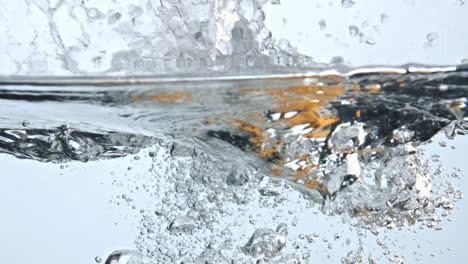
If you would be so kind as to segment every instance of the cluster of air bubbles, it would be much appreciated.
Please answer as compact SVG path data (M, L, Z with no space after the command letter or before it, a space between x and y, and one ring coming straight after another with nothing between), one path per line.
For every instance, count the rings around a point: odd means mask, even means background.
M258 227L265 215L259 213L257 217L249 211L252 206L258 210L279 210L295 199L285 199L285 194L291 195L291 188L287 181L278 181L261 174L258 168L240 167L218 159L206 153L178 143L162 143L133 161L141 162L148 158L153 159L149 173L143 182L126 183L138 186L132 190L144 190L154 204L140 211L140 232L135 242L139 250L156 263L172 263L179 261L190 263L234 263L256 259L263 263L280 263L300 257L301 261L310 259L310 254L295 254L289 258L287 246L306 248L311 244L319 243L329 250L335 250L334 240L349 246L353 243L338 232L327 237L314 233L298 235L298 241L287 235L292 232L284 220L294 227L298 225L296 216L301 214L306 207L287 209L287 215L273 215L272 221L280 221L276 228ZM328 147L337 155L345 154L345 162L330 171L330 178L326 183L330 190L336 190L333 199L325 198L317 208L329 215L339 214L358 230L366 230L377 236L377 243L382 247L383 255L393 262L404 261L404 256L391 253L390 247L378 239L382 228L390 230L400 227L415 225L436 230L442 230L442 220L450 215L456 201L464 197L453 184L446 188L432 186L428 177L442 177L444 170L440 165L433 173L428 162L440 163L440 155L432 155L429 160L422 160L423 152L410 148L414 133L405 127L395 130L388 140L402 146L389 148L380 154L382 158L365 161L356 158L359 148L365 141L368 131L363 123L338 126L328 140ZM360 263L364 261L377 264L377 257L367 254L361 241L356 249L348 251L341 259L341 263ZM354 175L353 182L338 176L343 170ZM139 204L127 195L119 195L132 207ZM307 204L316 204L315 200L302 199ZM257 228L248 233L247 223ZM357 236L361 239L366 237L359 231ZM455 170L453 174L459 177L461 171ZM434 192L435 198L430 196L429 192Z

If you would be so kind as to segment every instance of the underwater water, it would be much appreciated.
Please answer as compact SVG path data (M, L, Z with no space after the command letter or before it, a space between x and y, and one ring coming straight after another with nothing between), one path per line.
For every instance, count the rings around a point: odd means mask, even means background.
M0 251L3 261L10 263L103 263L108 264L219 263L465 263L468 230L464 222L468 213L463 194L468 187L463 175L466 170L468 73L465 28L467 7L464 1L404 0L281 1L277 0L129 0L76 1L34 0L0 1L0 198Z

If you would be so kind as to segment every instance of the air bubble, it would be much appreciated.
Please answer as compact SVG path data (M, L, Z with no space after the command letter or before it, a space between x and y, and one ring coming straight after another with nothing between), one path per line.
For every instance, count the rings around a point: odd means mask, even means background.
M427 43L426 41L426 46L428 47L432 47L436 45L437 45L438 40L439 38L439 34L435 32L433 32L426 35L426 37Z
M106 264L150 264L150 260L145 255L138 251L134 250L117 250L110 254L105 263Z
M266 228L257 229L252 236L248 242L243 248L244 252L254 257L257 257L261 255L271 258L275 257L281 254L282 249L286 246L287 224L281 224L277 227L276 231Z
M96 8L88 8L87 10L87 14L88 18L93 19L98 19L104 16L105 15Z
M182 216L173 220L170 225L169 228L171 231L179 233L185 233L190 232L194 229L196 228L197 223L195 219L191 217L187 216Z
M350 8L354 6L355 4L356 3L352 0L342 0L341 3L342 7L346 8Z
M352 37L357 37L359 33L359 28L356 26L352 25L348 27L348 34Z
M118 12L115 13L108 17L108 23L111 24L116 22L119 21L122 15Z
M318 24L321 31L324 31L326 29L327 25L326 21L324 20L320 20Z

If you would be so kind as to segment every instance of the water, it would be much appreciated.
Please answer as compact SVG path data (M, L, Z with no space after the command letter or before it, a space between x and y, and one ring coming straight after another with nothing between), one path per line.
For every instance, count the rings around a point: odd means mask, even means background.
M74 160L85 162L134 155L136 162L146 155L151 160L149 172L137 181L123 182L114 186L123 192L112 203L137 209L140 213L135 247L147 256L148 260L130 250L121 250L107 258L106 263L208 263L249 263L257 260L261 263L308 263L310 256L306 254L308 239L288 236L288 230L296 226L302 211L316 209L322 214L335 217L354 231L353 249L343 256L342 263L360 263L364 259L397 262L405 257L390 252L387 245L379 245L384 253L372 257L365 241L367 233L375 235L416 225L433 230L440 230L463 195L457 186L461 174L448 175L437 156L427 157L421 148L441 132L449 139L466 134L468 77L464 67L430 68L410 66L399 68L359 69L343 74L332 72L286 75L175 79L129 78L124 80L117 78L96 79L82 78L41 78L3 79L0 90L1 110L0 117L0 151L21 158L62 164ZM271 220L260 225L252 214L265 208L273 212ZM249 237L239 237L234 229L248 225L256 226ZM146 196L150 204L140 205L137 196ZM251 219L244 223L237 223L232 217ZM287 248L297 244L300 249L291 252ZM323 238L330 251L335 245ZM340 234L331 236L330 240L340 240Z
M72 203L89 200L86 207L102 203L104 194L95 190L106 185L107 200L97 214L108 221L107 208L116 207L120 217L99 246L112 241L112 248L93 249L92 257L81 262L116 263L396 263L424 261L451 250L431 247L420 241L412 253L408 241L429 239L450 224L462 199L462 171L443 155L451 150L463 154L467 122L468 69L466 65L440 67L409 64L399 67L354 68L346 65L400 64L409 60L434 64L459 64L466 41L462 36L466 4L435 1L394 1L385 5L372 1L343 0L338 2L245 0L71 1L20 0L0 4L1 57L0 74L0 152L22 160L7 160L18 165L0 186L13 203L2 200L12 218L4 218L0 228L10 239L2 244L7 253L15 252L15 245L37 251L37 258L47 256L48 252L30 244L48 245L43 237L52 239L61 226L65 226L64 234L78 230L73 239L91 230L66 217L78 216L85 222L92 218ZM128 220L135 233L131 244L117 239L118 226ZM62 171L59 178L39 176L55 165ZM89 175L85 168L110 164L110 170ZM73 247L73 255L78 263L88 241ZM37 169L18 174L27 165ZM100 239L101 230L97 228L93 238ZM79 177L73 177L73 167L78 168ZM59 263L72 261L69 253L64 259ZM35 219L22 225L24 219ZM23 231L14 233L19 225ZM27 256L22 253L13 260Z

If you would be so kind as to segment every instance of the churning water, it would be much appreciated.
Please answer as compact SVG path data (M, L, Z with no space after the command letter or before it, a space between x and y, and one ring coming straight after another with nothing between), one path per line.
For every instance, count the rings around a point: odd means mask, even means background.
M289 200L317 208L324 214L343 218L344 224L362 232L367 230L376 235L383 230L419 225L439 230L462 194L453 183L459 176L447 178L437 155L428 159L420 148L440 132L450 139L467 133L467 117L468 74L463 67L427 68L413 66L404 68L359 69L343 75L335 72L249 77L222 77L207 79L108 78L104 79L68 78L30 78L1 80L0 97L2 109L0 119L0 151L20 158L59 163L75 160L86 161L119 157L144 151L154 162L140 191L148 194L155 204L141 210L141 233L136 239L136 246L141 251L119 250L110 255L106 263L242 263L261 259L267 263L306 263L310 257L304 248L286 256L282 251L287 243L298 243L288 236L288 223L256 230L248 241L236 241L230 229L223 224L223 219L253 207L274 209ZM366 254L361 241L358 248L342 258L343 263L359 263L368 258L372 262L375 257ZM390 261L402 261L403 256L383 253ZM116 199L132 205L132 199L124 194ZM281 215L275 215L274 222L283 221ZM311 235L307 239L311 244L317 237Z

